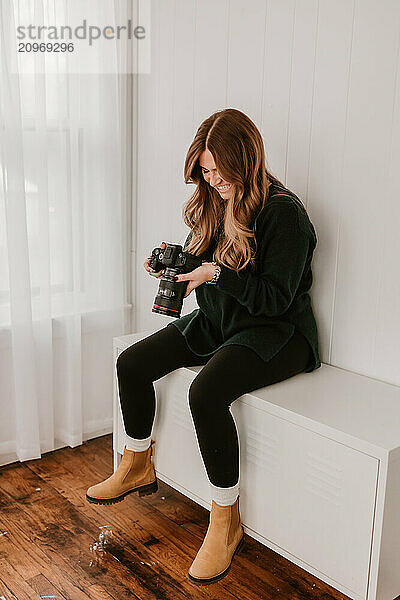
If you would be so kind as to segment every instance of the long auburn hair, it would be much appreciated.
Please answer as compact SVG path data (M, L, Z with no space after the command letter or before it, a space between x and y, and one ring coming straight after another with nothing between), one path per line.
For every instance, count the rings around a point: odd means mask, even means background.
M237 109L227 108L216 112L202 122L190 146L185 159L184 174L185 183L196 183L196 189L183 207L183 220L192 231L192 237L185 250L197 256L207 250L213 238L218 240L213 255L213 261L239 271L249 264L254 269L254 256L257 250L257 244L255 236L257 217L265 205L269 187L273 182L284 185L268 171L265 164L265 153L262 137L257 127L249 117ZM219 192L205 181L199 162L200 154L207 149L211 152L218 172L223 179L232 184L232 197L228 200L221 199Z

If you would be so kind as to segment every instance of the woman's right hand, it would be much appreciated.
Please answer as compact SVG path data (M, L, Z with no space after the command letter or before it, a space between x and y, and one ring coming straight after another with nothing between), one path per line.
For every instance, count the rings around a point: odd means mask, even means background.
M154 277L159 278L161 277L164 271L164 269L160 270L159 272L155 272L149 265L150 259L152 257L147 257L144 263L144 267L149 274L150 275ZM168 244L164 242L160 243L160 248L164 249L166 248Z

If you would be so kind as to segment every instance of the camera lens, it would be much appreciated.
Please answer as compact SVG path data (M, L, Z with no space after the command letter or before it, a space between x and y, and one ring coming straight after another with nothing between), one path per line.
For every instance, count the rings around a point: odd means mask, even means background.
M152 312L154 312L178 318L180 315L183 303L183 299L187 286L187 282L176 282L175 280L179 270L172 268L166 268L164 273L160 280L158 291L153 304Z

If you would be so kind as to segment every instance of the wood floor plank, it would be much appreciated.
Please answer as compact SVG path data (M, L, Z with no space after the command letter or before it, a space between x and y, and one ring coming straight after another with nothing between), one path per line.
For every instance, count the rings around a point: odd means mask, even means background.
M134 542L136 549L142 545L147 549L146 555L141 558L143 563L154 566L158 564L181 584L182 580L189 591L193 594L193 584L187 580L187 572L196 553L190 553L181 549L180 545L176 546L167 536L153 535L160 530L158 519L162 518L167 525L169 534L176 542L175 535L176 526L168 519L149 506L143 512L143 498L133 502L133 496L128 496L132 503L128 514L122 513L117 507L121 507L129 498L115 506L103 506L87 503L86 513L101 523L110 525L114 531L119 530L130 532L127 544ZM115 545L113 540L107 546L107 550L123 563L125 562L125 555L120 543ZM68 492L68 498L75 506L79 506L86 489L74 491L70 488ZM215 598L215 589L213 593L209 588L196 588L196 598ZM234 600L235 596L221 588L218 596L220 600ZM150 513L147 521L148 529L142 527L144 513ZM58 480L56 484L65 489L63 480ZM198 538L198 547L200 547L202 539ZM71 461L67 461L66 465L71 466ZM186 540L189 534L185 532ZM110 508L116 509L111 513Z
M131 592L140 594L140 598L152 600L163 593L165 598L174 598L178 600L187 597L181 593L179 584L160 564L154 565L150 564L147 548L143 545L133 544L131 540L114 536L115 543L124 548L123 560L118 561L108 552L95 552L88 558L87 551L98 539L98 532L94 523L82 512L77 511L74 506L55 491L45 490L46 501L42 503L36 500L30 503L25 483L14 473L8 474L15 488L13 500L15 504L25 503L28 509L23 508L24 513L23 518L24 523L35 540L40 543L41 548L59 554L67 553L68 560L79 573L79 567L90 571L91 575L106 585L106 589L115 590L117 583L115 579L116 571L125 567L124 578L129 584ZM3 489L12 490L6 473L1 480L0 485ZM42 481L42 487L51 487L46 482Z
M26 581L32 589L34 589L41 598L64 599L66 598L41 572L40 574L30 578L26 580Z
M0 576L0 600L18 600L16 597L5 583Z
M0 558L0 571L1 577L12 594L19 600L41 600L40 596L19 574L6 560Z
M18 573L26 579L32 578L42 573L40 565L36 560L33 560L31 555L26 550L26 538L19 530L15 531L7 525L7 534L2 537L0 543L0 557L4 559L15 568ZM0 520L0 529L4 526ZM19 538L19 545L18 543L16 538Z
M33 577L32 573L33 567L37 574L42 573L59 593L60 598L66 597L70 600L90 600L91 597L87 590L92 586L87 586L84 593L82 588L65 568L65 562L62 561L61 568L56 556L47 557L39 548L37 544L33 545L27 537L15 525L9 524L9 538L7 547L2 543L3 553L7 553L8 561L19 574L25 579Z
M86 592L90 599L91 600L114 600L114 598L104 589L100 586L96 584L95 584L87 588Z
M4 529L8 533L0 538L0 559L7 566L5 578L0 572L0 594L8 600L25 600L29 589L29 600L47 595L72 600L170 600L199 599L222 600L268 600L272 599L297 600L349 600L345 596L247 535L242 552L235 556L229 574L219 582L208 586L197 586L187 579L187 572L203 540L209 521L209 511L198 505L160 480L158 493L141 498L135 492L117 505L104 506L87 503L85 494L88 487L103 480L113 473L112 435L108 435L88 441L75 448L68 447L44 454L41 458L0 468L0 534Z

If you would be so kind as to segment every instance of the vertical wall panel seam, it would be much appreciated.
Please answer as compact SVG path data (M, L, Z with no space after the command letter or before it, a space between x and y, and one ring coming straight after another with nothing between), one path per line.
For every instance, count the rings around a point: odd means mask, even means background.
M305 205L308 209L308 197L310 180L311 166L312 142L314 115L315 100L316 78L317 50L318 46L319 34L320 4L320 0L318 0L317 5L316 25L315 32L314 55L313 65L312 86L312 93L310 115L309 147L308 156L308 162L306 184L305 201Z
M331 364L332 358L332 352L334 325L335 318L336 296L336 292L338 276L340 239L342 214L343 199L340 195L340 191L342 187L344 167L344 161L347 138L348 126L349 100L351 81L355 27L356 14L359 12L356 10L357 0L353 0L353 16L351 38L348 66L347 89L345 108L345 122L343 142L342 160L341 161L340 175L338 179L337 196L339 199L339 210L336 241L335 266L334 273L333 296L331 321L329 341L328 363Z
M194 30L193 37L194 41L193 60L193 68L192 72L193 84L192 86L193 90L193 97L192 120L192 131L196 130L195 129L195 121L194 123L195 115L195 109L196 87L196 76L197 42L197 0L194 0L194 12L193 10L194 18Z
M177 1L179 0L174 0L173 34L172 47L172 87L171 102L172 102L170 115L171 121L171 139L174 139L175 111L175 93L176 71L176 51L177 7ZM167 197L172 198L173 196L173 192L172 177L168 177L168 192ZM172 232L173 226L172 228L173 211L169 211L169 232ZM172 155L173 154L169 153L169 159L172 164ZM172 172L172 167L169 171Z
M268 84L268 76L269 75L265 76L266 68L268 69L268 59L267 61L268 54L268 50L269 46L267 45L269 25L270 25L269 13L270 1L268 0L266 4L266 14L265 19L266 25L264 41L264 46L265 50L264 55L263 84L262 93L263 99L265 96L265 92L264 94L265 89ZM263 124L264 110L264 106L263 104L262 113L262 120L261 125ZM269 163L269 152L266 157L266 162L268 166ZM268 102L267 104L267 114L268 112ZM263 131L260 132L263 133Z
M157 15L156 21L157 25L155 38L157 41L157 67L155 80L156 84L155 97L156 97L155 106L155 139L159 141L160 117L160 77L161 49L161 45L160 38L161 40L160 27L160 0L153 0L155 7L154 15ZM159 151L160 145L158 142L156 145L156 162L157 168L160 164L160 153Z
M137 73L127 74L127 79L130 83L129 87L130 91L130 104L128 104L132 120L131 134L132 142L136 147L130 149L130 158L131 172L129 182L129 186L131 190L130 199L130 213L129 218L130 224L130 238L129 247L131 251L129 253L129 270L131 274L131 278L129 287L131 291L131 297L129 301L133 306L130 313L131 317L130 322L130 331L136 331L137 323L137 308L139 299L138 294L137 276L138 270L137 266L138 246L138 203L139 187L138 183L139 165L139 80L139 58L137 54L135 59L136 63L136 69ZM139 6L139 0L136 0L136 17L138 22L140 22ZM135 164L131 161L136 157ZM133 232L135 237L134 241L132 240ZM133 72L135 69L135 65L133 64ZM131 12L128 17L132 17Z
M388 156L384 170L385 192L385 198L389 194L390 188L389 190L388 180L389 166L391 165L393 157L393 133L396 109L396 104L398 85L398 78L400 55L400 27L399 27L397 47L397 57L394 81L394 89L392 113L390 131L390 138ZM386 237L385 233L386 229L386 225L384 223L383 232L384 232L381 251L381 258L377 264L380 265L378 278L375 317L373 322L375 323L374 331L372 355L372 361L374 364L376 353L376 341L377 337L380 308L382 289L382 283L383 263L385 255L386 241Z
M225 96L225 109L228 104L228 94L229 72L229 64L230 42L230 0L226 0L226 8L225 12L226 14L226 25L225 23L226 29L226 75Z
M290 132L290 125L291 103L292 84L293 72L293 62L294 46L295 28L296 20L297 0L295 0L292 22L291 49L290 57L289 76L289 82L288 105L287 113L286 132L286 141L285 156L284 177L285 185L287 185L288 157L288 155Z
M262 79L261 83L260 116L260 131L262 131L263 123L263 118L264 96L264 89L265 71L265 67L266 59L265 61L266 51L267 30L268 24L267 17L268 11L268 7L269 3L267 0L265 3L264 30L263 50L262 63Z

